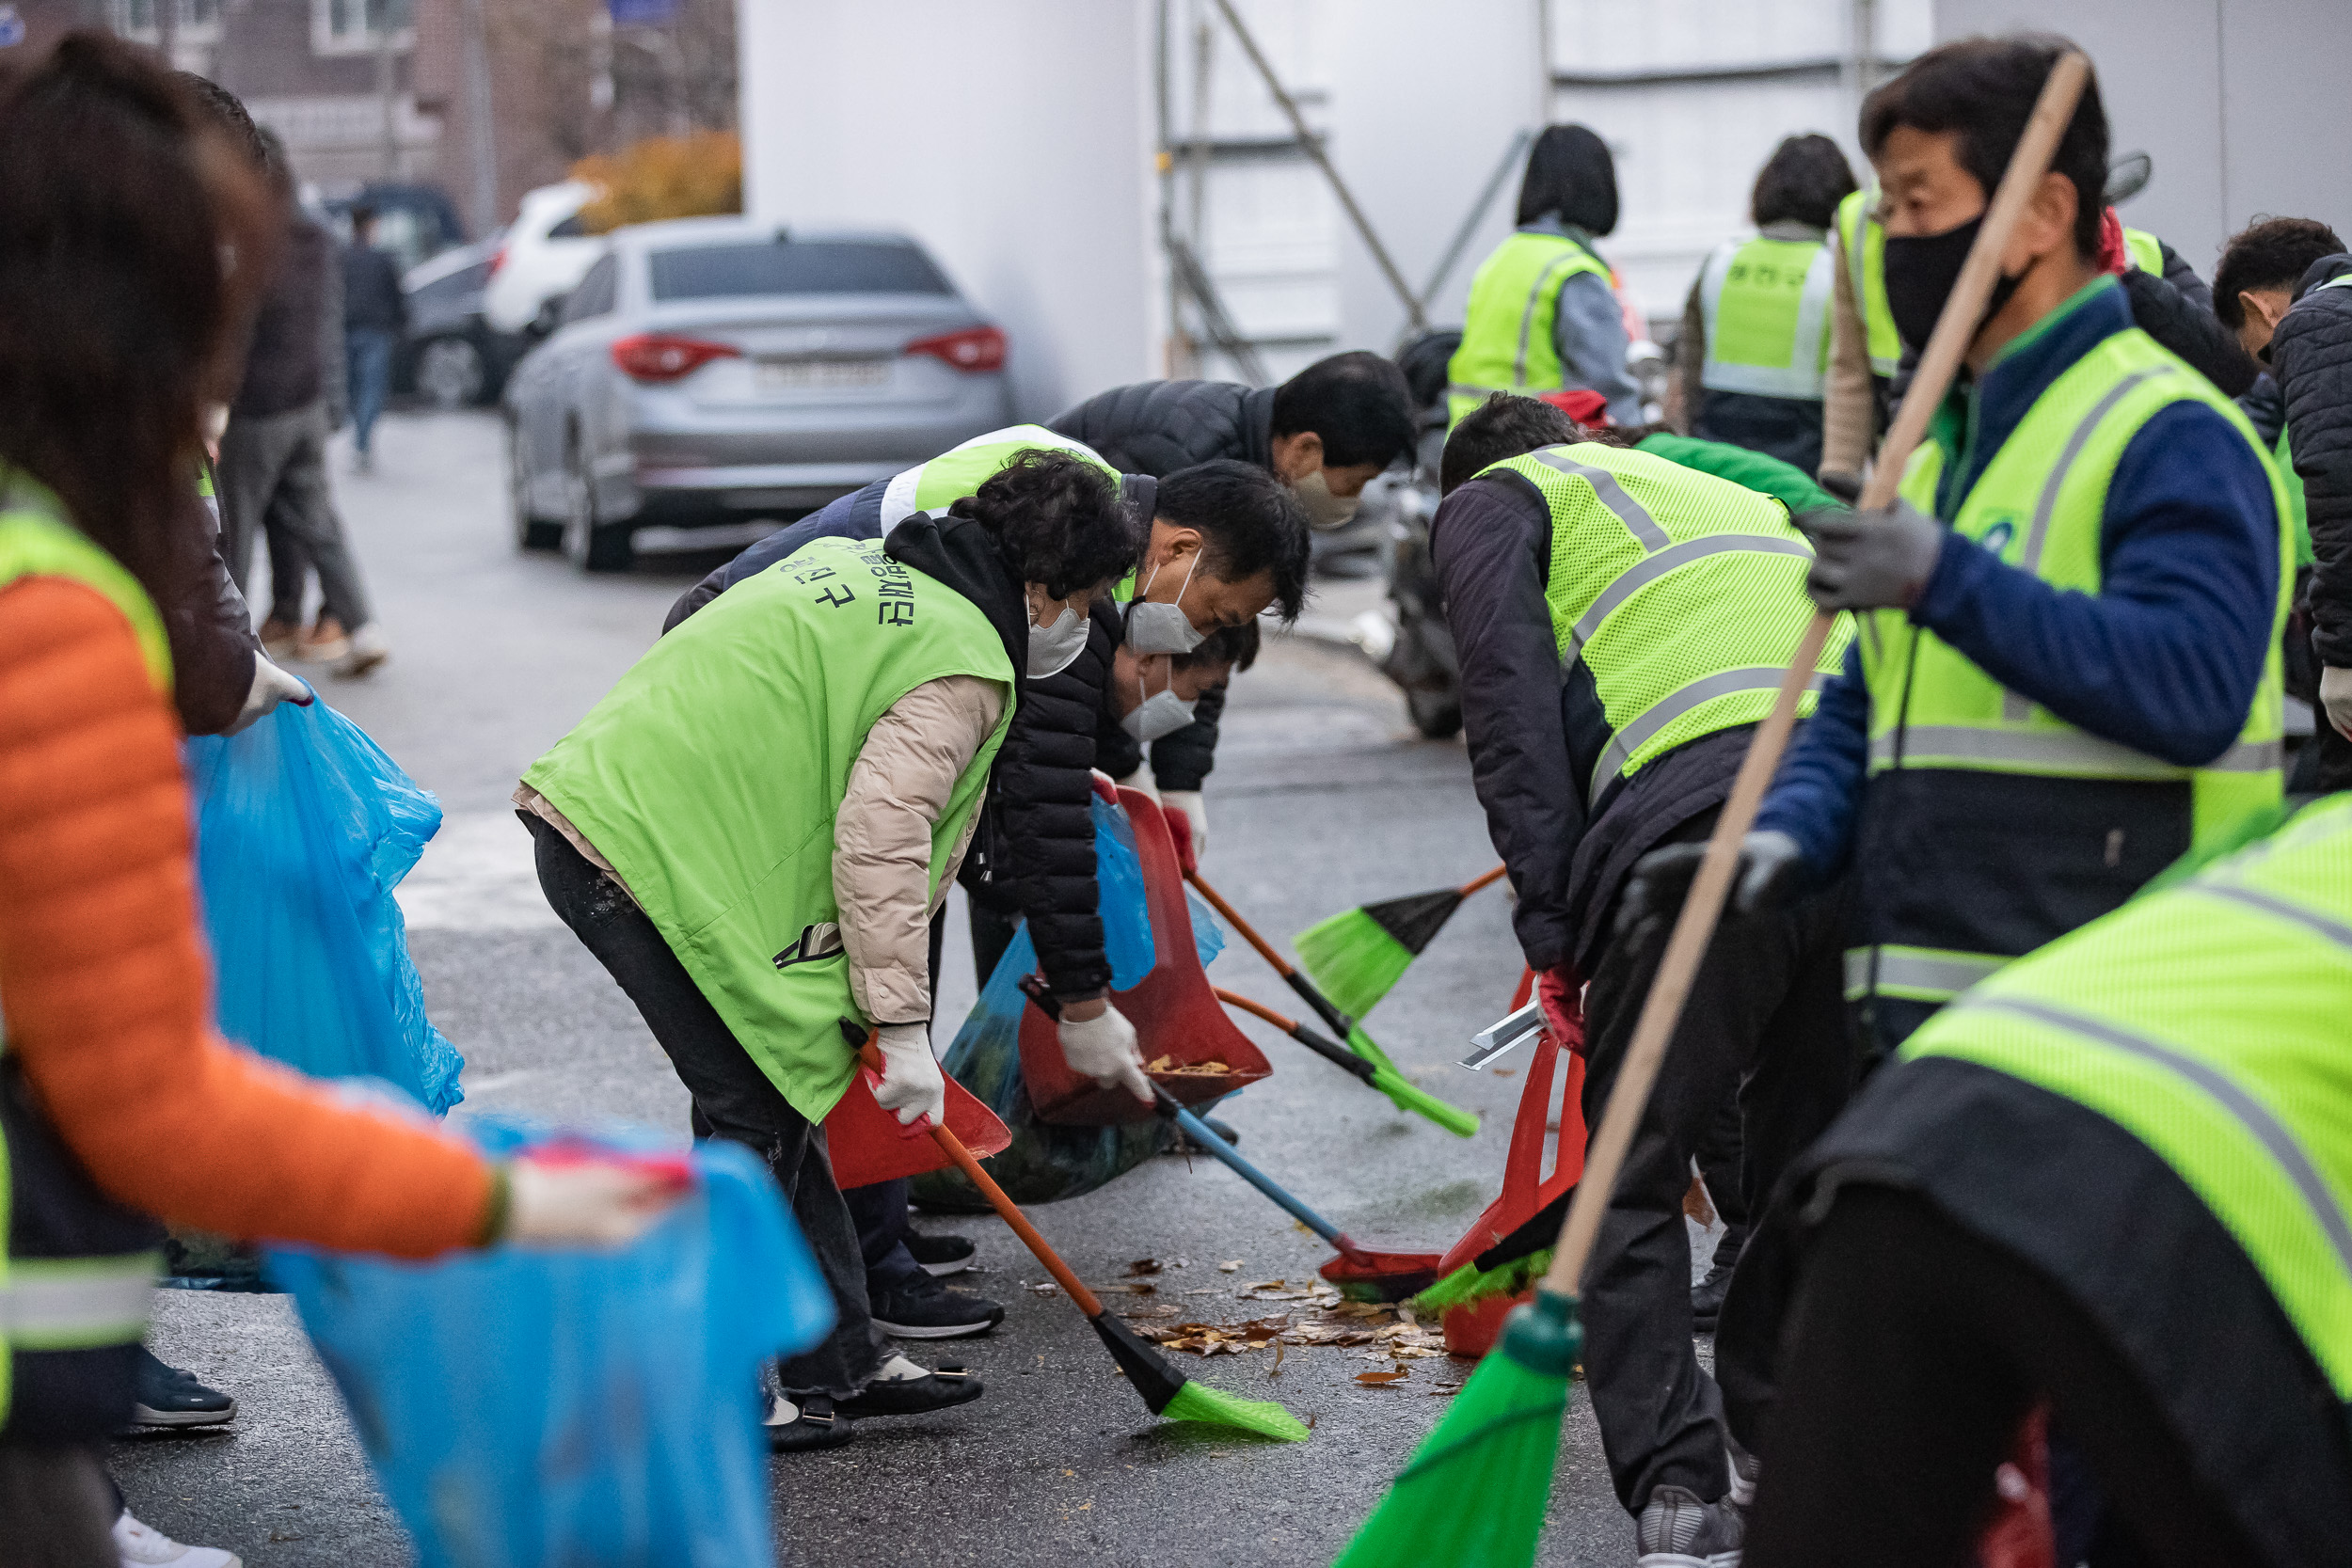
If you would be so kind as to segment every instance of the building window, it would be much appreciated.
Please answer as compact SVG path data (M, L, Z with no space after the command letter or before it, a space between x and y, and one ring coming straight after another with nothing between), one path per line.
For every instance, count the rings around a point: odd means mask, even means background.
M110 0L109 20L116 32L125 38L151 44L160 42L159 15L162 6L174 0ZM176 33L178 43L209 44L221 40L221 0L177 0Z
M322 55L365 53L377 48L381 34L389 27L394 48L406 49L414 42L412 0L311 0L313 51Z

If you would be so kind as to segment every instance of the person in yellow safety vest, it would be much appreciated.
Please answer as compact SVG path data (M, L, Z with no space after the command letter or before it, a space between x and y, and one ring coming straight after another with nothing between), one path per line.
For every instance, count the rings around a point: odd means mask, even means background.
M2122 284L2096 265L2107 132L2094 84L2087 92L2002 256L2002 279L1964 356L1964 371L1905 471L1899 502L1883 512L1812 511L1797 519L1817 546L1809 590L1820 607L1867 612L1840 675L1826 688L1746 840L1740 907L1751 909L1852 865L1859 906L1847 991L1874 1047L1888 1051L1973 979L2114 908L2173 859L2280 799L2281 690L2277 641L2285 608L2283 496L2244 418L2205 380L2134 325ZM1921 344L1932 328L2057 53L2054 40L1967 40L1931 51L1866 101L1861 134L1885 193L1887 297L1905 343ZM1660 850L1638 872L1628 901L1677 905L1695 862L1682 850Z
M2054 1483L2066 1476L2060 1435L2106 1505L2091 1560L2276 1568L2344 1560L2352 1516L2352 797L2312 805L2272 834L2045 947L1970 990L1916 1034L1802 1162L1755 1247L1759 1287L1785 1325L1747 1568L1977 1561L1970 1548L2005 1483L1997 1471L2032 1410L2048 1408ZM2054 1561L2074 1563L2083 1525L2059 1509Z
M1750 216L1758 231L1754 237L1727 241L1708 258L1688 297L1677 352L1684 408L1692 435L1762 451L1813 474L1821 465L1824 385L1830 348L1834 259L1824 238L1841 201L1855 189L1851 169L1834 141L1823 135L1785 138L1758 174L1751 198Z
M1613 159L1605 141L1584 125L1548 126L1532 148L1518 200L1516 231L1481 263L1470 288L1463 336L1449 367L1449 424L1457 422L1497 390L1534 395L1571 388L1601 393L1613 421L1629 425L1642 422L1639 394L1626 365L1629 336L1610 269L1594 245L1615 228L1619 206Z

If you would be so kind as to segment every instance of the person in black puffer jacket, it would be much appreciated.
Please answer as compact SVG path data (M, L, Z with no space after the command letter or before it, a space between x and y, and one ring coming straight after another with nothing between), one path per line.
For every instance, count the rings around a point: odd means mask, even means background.
M1412 398L1400 369L1380 355L1354 352L1326 357L1274 388L1197 380L1146 382L1113 388L1047 420L1047 429L1084 442L1122 471L1163 478L1180 468L1220 458L1245 462L1273 474L1297 496L1316 530L1337 529L1351 518L1365 485L1397 458L1409 454L1415 436ZM1153 784L1168 805L1184 811L1194 826L1196 847L1206 847L1207 825L1200 792L1212 768L1225 693L1221 688L1204 694L1196 706L1196 721L1148 748ZM1140 748L1133 764L1113 773L1123 780L1141 765ZM1117 735L1115 711L1103 721L1104 731Z

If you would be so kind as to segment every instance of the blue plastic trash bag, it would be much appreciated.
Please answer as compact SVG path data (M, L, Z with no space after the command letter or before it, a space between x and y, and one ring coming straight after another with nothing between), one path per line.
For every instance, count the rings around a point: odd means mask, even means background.
M763 1165L736 1144L706 1141L691 1150L699 1188L638 1242L620 1251L501 1247L421 1264L360 1255L272 1248L269 1267L294 1295L306 1330L342 1394L383 1490L415 1540L421 1568L583 1568L610 1564L726 1568L772 1561L768 1448L760 1425L762 1359L809 1347L832 1325L833 1299ZM494 1155L512 1154L549 1137L546 1127L485 1116L454 1123ZM674 1139L599 1132L594 1141L637 1151L675 1151Z
M440 807L352 721L319 702L307 708L284 704L239 736L187 740L201 901L216 966L216 1018L223 1036L313 1077L370 1077L391 1083L437 1114L459 1101L462 1057L428 1020L393 891L440 824Z
M1018 1204L1052 1202L1095 1190L1159 1151L1168 1125L1158 1119L1097 1128L1043 1123L1037 1119L1027 1095L1020 1059L1019 1031L1023 1008L1029 1004L1018 982L1039 966L1026 926L1020 927L943 1059L943 1067L996 1115L1012 1132L1012 1145L985 1162L991 1175ZM1097 799L1094 809L1100 900L1114 990L1127 990L1144 978L1153 961L1151 923L1131 827L1125 815ZM985 1212L989 1205L958 1171L948 1168L914 1178L914 1193L928 1207ZM1195 949L1204 966L1222 950L1223 939L1203 902L1190 900Z

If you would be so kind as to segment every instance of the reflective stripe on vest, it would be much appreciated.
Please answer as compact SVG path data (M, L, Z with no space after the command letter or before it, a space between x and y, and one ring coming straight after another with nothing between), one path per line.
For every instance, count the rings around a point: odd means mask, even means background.
M2158 237L2148 231L2125 227L2122 231L2126 252L2131 261L2137 269L2161 278L2165 272L2162 245Z
M1563 665L1583 663L1611 730L1585 779L1588 800L1597 800L1614 777L1632 774L1654 757L1700 736L1759 721L1768 710L1812 609L1802 590L1812 554L1778 500L1647 452L1580 443L1549 448L1492 466L1485 474L1509 471L1534 486L1551 514L1551 549L1547 596ZM1851 633L1842 621L1810 688L1837 668Z
M1944 1004L2013 960L2004 956L1886 943L1849 949L1844 956L1845 995L1851 1002L1875 993L1933 1004Z
M1857 311L1866 328L1867 349L1874 375L1891 378L1899 368L1902 345L1886 299L1883 265L1884 230L1870 214L1879 199L1875 187L1852 192L1841 201L1836 213L1841 252L1850 273Z
M2292 578L2281 571L2266 666L2238 738L2222 756L2198 768L2185 768L2080 730L2018 692L2007 690L1976 664L1898 610L1873 612L1863 661L1872 696L1869 769L1946 768L2119 781L2193 780L2193 836L2207 843L2244 816L2279 800L2283 710L2277 643ZM2144 333L2129 328L2110 337L2062 373L2037 400L1957 509L1954 531L2057 589L2097 594L2101 583L2100 549L2106 488L2129 441L2155 412L2182 401L2203 402L2254 440L2238 411ZM1923 511L1935 511L1944 453L1933 440L1923 442L1903 480L1904 498ZM2287 507L2273 475L2284 559Z
M2342 1021L2352 1008L2352 799L2339 796L2306 810L2277 832L2174 888L2140 899L2006 968L1921 1028L1902 1055L1954 1057L2014 1076L2100 1114L2143 1143L2175 1171L2244 1249L2340 1396L2352 1400L2352 1053L2345 1051Z
M1607 268L1589 248L1569 235L1523 230L1507 237L1479 268L1469 292L1463 338L1449 364L1449 422L1456 422L1495 391L1538 392L1561 389L1566 374L1553 341L1560 289L1573 277L1587 273L1608 278Z
M1025 450L1040 449L1067 452L1097 466L1117 485L1120 481L1120 472L1086 445L1039 425L1025 423L977 436L935 458L894 475L885 488L881 506L881 528L883 536L915 512L942 511L973 493Z
M1829 351L1834 275L1826 245L1819 241L1788 241L1759 237L1719 246L1703 267L1698 293L1707 334L1701 383L1709 390L1820 402Z
M61 1259L12 1259L0 1265L0 1343L17 1352L70 1351L133 1342L143 1337L162 1257L157 1251L114 1257Z

